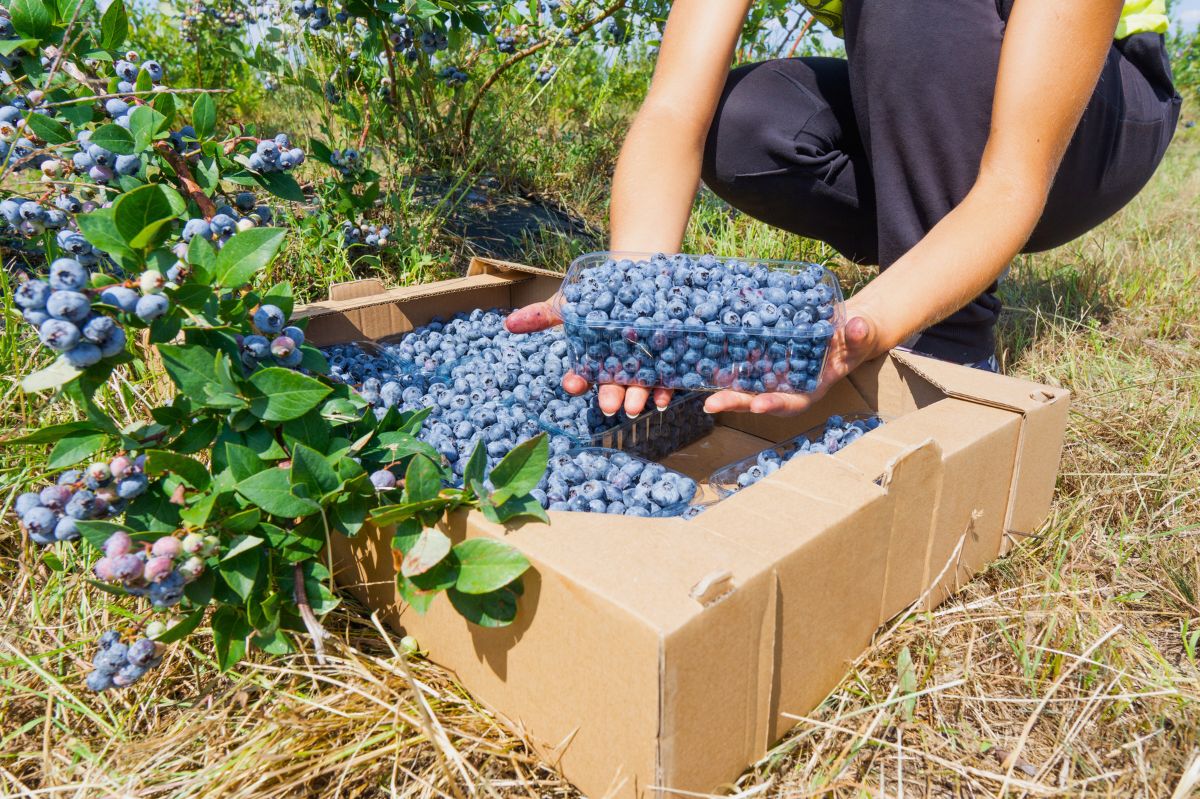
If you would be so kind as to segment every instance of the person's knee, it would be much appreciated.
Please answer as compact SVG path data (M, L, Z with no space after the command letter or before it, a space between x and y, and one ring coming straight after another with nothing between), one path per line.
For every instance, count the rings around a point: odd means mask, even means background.
M809 168L819 171L825 168L841 137L840 123L821 93L820 72L802 59L788 59L743 66L731 71L711 123L705 147L702 169L703 180L719 195L736 192L735 184L740 177L762 176Z

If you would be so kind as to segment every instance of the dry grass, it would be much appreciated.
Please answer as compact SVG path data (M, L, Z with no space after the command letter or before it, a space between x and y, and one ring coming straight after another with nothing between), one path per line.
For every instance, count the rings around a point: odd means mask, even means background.
M1193 132L1175 147L1153 186L1122 216L1074 247L1019 262L1006 289L1005 362L1013 373L1070 387L1076 396L1057 499L1044 530L935 611L912 616L883 631L831 697L733 787L752 796L1060 796L1189 797L1200 787L1200 353L1199 140ZM84 693L78 673L96 634L127 611L69 576L73 570L26 547L6 519L0 541L0 794L18 796L218 797L565 796L574 792L435 666L396 657L388 637L351 607L334 614L335 656L319 667L305 656L248 664L223 677L216 674L205 637L174 649L165 666L133 693L98 697ZM34 465L3 454L4 503L33 476ZM37 411L18 397L9 375L0 409L11 425L26 423ZM119 402L136 417L147 382L124 384ZM10 329L0 336L0 355L20 367L24 357Z

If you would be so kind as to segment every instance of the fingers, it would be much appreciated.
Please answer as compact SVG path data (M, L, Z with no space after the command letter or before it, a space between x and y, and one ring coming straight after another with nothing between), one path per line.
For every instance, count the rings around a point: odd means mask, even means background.
M704 411L711 414L726 412L746 412L787 416L797 415L809 409L818 395L800 395L777 393L754 394L725 390L713 394L705 401Z
M555 326L561 323L561 318L549 302L538 302L516 310L509 314L505 321L505 325L510 333L529 333Z
M625 399L625 391L624 387L614 384L606 384L600 386L598 393L598 403L601 410L606 416L612 416L622 409Z
M751 403L756 395L728 390L724 390L711 395L705 400L704 411L711 414L731 411L736 412L750 412Z
M766 393L754 397L749 405L751 413L769 414L781 416L793 416L804 412L812 405L813 399L812 395L797 395L777 393Z
M673 390L662 388L655 388L653 391L653 398L655 406L660 411L664 410L670 404L673 394Z
M573 395L580 395L586 392L590 387L588 382L574 372L569 372L562 378L562 385L565 391Z
M650 390L639 386L631 386L626 389L625 395L624 408L627 415L632 418L637 416L642 413L645 409L650 396Z

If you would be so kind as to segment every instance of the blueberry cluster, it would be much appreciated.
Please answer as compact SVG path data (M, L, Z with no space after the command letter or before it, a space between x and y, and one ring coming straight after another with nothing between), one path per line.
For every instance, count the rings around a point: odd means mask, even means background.
M6 165L14 171L41 169L48 163L56 163L52 157L43 152L31 139L23 134L27 127L25 119L28 114L35 113L49 114L48 110L37 108L45 94L40 90L35 90L23 95L18 95L9 100L0 101L0 165ZM7 22L6 18L0 17L0 21Z
M628 26L624 21L614 17L609 17L605 26L605 30L614 45L625 45L630 39L630 32Z
M253 324L260 333L236 337L240 348L242 364L251 371L260 367L273 365L293 369L299 367L303 359L301 348L305 340L304 331L297 326L287 326L287 318L282 309L272 304L262 304L253 315Z
M146 491L148 484L144 471L144 457L131 458L126 455L119 455L109 461L92 463L85 471L71 470L63 473L55 484L36 492L22 493L16 500L15 509L30 539L38 545L46 546L58 541L71 541L79 538L77 521L110 518L123 512L128 503Z
M114 688L123 688L134 684L150 670L159 666L162 661L164 646L147 637L140 637L128 645L122 642L120 632L110 629L100 636L98 650L92 661L93 669L86 679L86 687L98 693Z
M282 132L271 139L265 139L258 142L255 153L249 155L248 166L256 172L269 173L287 171L303 163L305 159L305 154L303 150L297 147L292 147L288 136Z
M60 208L48 209L35 201L19 197L10 197L0 201L0 216L8 229L27 238L36 238L48 230L64 231L69 221L67 213Z
M330 157L330 164L336 168L344 176L349 176L361 169L362 165L361 155L357 150L350 148L343 150L332 150Z
M833 454L884 423L878 416L859 416L846 419L839 415L833 415L822 426L723 468L710 476L709 483L724 497L753 484L778 470L785 463L797 457L810 454Z
M731 389L750 392L811 392L816 388L836 321L840 292L834 275L815 263L786 269L732 259L723 261L711 256L656 255L647 260L613 259L601 254L580 258L570 269L561 294L561 312L576 372L590 382L689 389Z
M86 176L98 185L106 185L118 175L135 175L140 171L143 165L140 154L118 155L90 141L93 131L89 129L82 129L76 133L76 139L79 149L72 157L72 164L76 173ZM127 107L124 101L113 99L108 102L116 109L116 104ZM119 117L128 125L128 112Z
M439 79L443 81L448 86L453 88L463 86L469 78L468 74L457 67L453 66L446 66L438 75Z
M104 555L94 564L93 573L102 582L120 584L130 595L147 597L155 610L164 610L178 604L183 598L185 586L198 578L205 570L205 560L220 550L219 539L190 532L181 539L171 535L160 537L151 544L136 544L126 532L118 530L104 542Z
M113 317L94 311L93 302L113 307L118 311L131 314L148 323L161 316L169 310L169 299L161 293L166 284L165 277L155 269L142 272L137 284L141 290L141 295L125 284L114 284L99 290L89 288L92 273L76 259L64 257L52 261L47 280L31 279L20 284L14 292L14 300L26 321L37 328L40 340L49 348L62 354L67 363L81 370L124 351L127 335Z
M216 2L215 0L203 0L203 2L191 2L184 8L180 21L184 41L192 42L196 40L196 30L206 18L211 20L226 33L237 33L250 23L274 20L278 15L277 3Z
M644 517L682 514L698 489L696 482L657 463L651 463L620 451L595 448L587 448L553 456L550 460L545 491L546 507L551 510L619 514Z
M218 249L237 233L272 223L273 213L268 206L255 204L256 200L251 192L241 192L236 195L235 206L223 205L217 208L212 218L207 220L202 217L190 218L184 225L181 236L184 243L188 243L196 236L210 240ZM185 248L177 255L186 256Z
M327 6L319 5L313 0L295 0L291 6L294 13L303 20L305 20L309 30L316 32L327 27L333 23Z
M118 80L117 93L122 94L129 94L134 92L137 79L141 73L145 73L153 84L159 84L163 80L165 72L163 66L156 60L146 60L139 65L140 57L136 52L128 52L123 59L117 60L113 65L113 71Z
M386 225L378 226L371 224L357 224L349 220L342 222L341 230L343 246L347 249L362 246L374 251L383 248L388 244L391 231L390 227Z
M517 48L517 37L508 33L507 35L497 35L495 38L497 48L500 53L507 54L515 53Z
M548 85L557 73L558 69L557 65L551 64L543 64L534 68L534 80L541 85Z

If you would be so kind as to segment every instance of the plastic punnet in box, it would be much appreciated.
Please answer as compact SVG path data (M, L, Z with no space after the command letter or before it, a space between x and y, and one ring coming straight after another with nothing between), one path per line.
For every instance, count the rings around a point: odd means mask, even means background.
M832 416L822 425L812 428L804 433L763 450L756 454L723 467L710 475L707 482L721 498L726 498L739 490L755 483L777 470L785 463L796 457L816 453L832 454L883 424L883 419L875 415L856 414L845 416Z
M590 382L688 389L805 393L815 390L832 337L842 321L842 295L836 277L821 265L800 262L722 259L713 256L657 255L647 258L616 253L592 253L576 259L566 275L558 301L575 371Z
M565 406L551 402L539 419L539 425L551 435L562 435L570 438L576 447L602 447L621 450L648 460L657 460L701 438L713 429L714 423L712 416L703 412L703 403L706 395L691 393L675 394L668 406L661 411L651 410L631 419L622 411L611 417L605 417L596 407L589 408L587 418L580 419L573 416L563 419L556 418L556 411Z
M699 489L695 481L666 467L617 450L590 447L577 449L550 458L546 491L548 510L619 514L644 517L683 515Z

